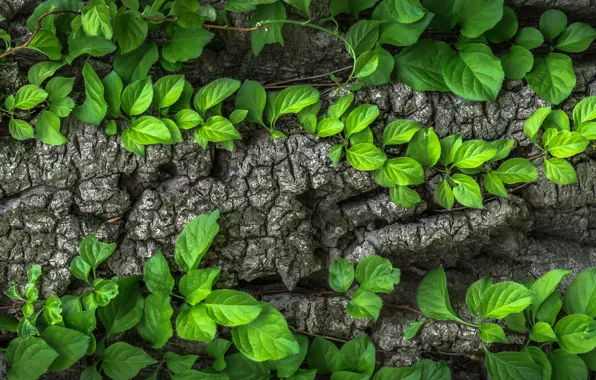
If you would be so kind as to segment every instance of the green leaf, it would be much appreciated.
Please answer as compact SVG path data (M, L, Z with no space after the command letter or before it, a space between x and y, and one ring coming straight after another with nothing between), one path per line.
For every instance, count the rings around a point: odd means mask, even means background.
M522 285L512 282L502 282L493 285L486 290L481 298L479 310L483 318L491 318L500 319L505 317L510 314L523 311L527 306L531 305L535 297L533 293Z
M40 52L45 55L52 60L57 60L61 59L62 55L62 45L59 40L54 33L47 29L42 28L35 35L31 41L27 48L35 50Z
M444 178L435 189L435 198L440 205L445 208L449 210L452 208L455 200L453 190L446 178Z
M515 45L510 48L509 52L501 56L500 59L506 78L514 80L520 80L526 77L527 73L531 71L534 65L534 57L532 53L524 47Z
M418 333L420 329L424 326L425 322L426 321L412 321L406 329L404 333L404 338L409 340L414 338ZM383 370L382 368L375 376L379 377L379 372L380 374ZM382 375L381 378L383 378Z
M495 57L491 50L488 46L481 44L471 44L457 53L449 56L445 61L442 70L447 86L456 94L466 100L474 100L479 101L496 100L504 79L504 73L499 59Z
M514 10L509 7L505 6L503 15L499 22L495 26L495 27L486 32L486 36L488 41L494 44L498 44L506 41L515 36L518 29L518 20Z
M426 40L422 40L403 50L395 56L397 72L399 81L403 82L417 91L449 91L449 88L445 82L442 69L446 60L455 54L449 45L440 41Z
M382 48L378 43L374 50L374 51L378 56L378 63L377 67L375 71L369 75L362 78L361 77L361 81L366 84L373 85L381 85L391 83L391 77L395 65L395 61L393 56L386 50Z
M234 327L232 331L233 340L238 350L252 360L259 362L267 360L277 360L289 355L297 354L300 350L299 344L290 331L281 313L264 302L261 306L262 310L258 317L247 324Z
M96 301L99 306L104 306L108 304L111 300L117 296L118 292L118 288L116 283L110 280L100 279L96 279L93 284L95 288L95 297Z
M429 271L420 283L416 296L419 308L426 317L441 320L448 320L461 321L452 308L447 288L447 281L444 269L440 268Z
M61 145L66 143L67 139L61 135L60 130L60 119L55 114L50 111L43 111L39 116L36 123L36 130L38 138L43 142L50 145Z
M168 263L163 254L159 250L144 264L144 280L145 284L151 293L156 294L164 294L166 295L171 293L174 287L175 283L173 276L171 274Z
M533 327L531 334L530 332L530 337L533 341L541 343L546 342L557 342L557 337L549 324L544 322L537 322Z
M594 371L596 368L596 355L595 357L596 351L594 350L587 353L578 355L580 356L586 366L590 371Z
M567 288L565 294L564 307L567 314L584 314L592 318L596 317L596 269L589 269L576 276Z
M466 304L471 313L475 316L477 313L480 305L480 301L485 291L493 285L493 279L489 277L478 280L471 285L468 289L466 293Z
M526 76L529 85L540 97L554 104L559 104L570 95L576 83L576 78L571 60L567 55L556 53L551 53L545 57L536 58L534 67Z
M153 88L154 95L153 100L154 105L159 109L161 109L169 107L176 103L180 97L184 88L185 81L183 76L179 75L171 75L160 78L154 85Z
M62 371L68 368L84 356L90 343L90 338L86 335L80 332L55 325L43 330L41 336L59 355L52 363L49 370L56 371Z
M546 300L555 290L560 281L567 276L572 273L570 270L551 270L537 280L531 285L530 290L535 293L535 298L533 303L532 310L534 317L538 311L540 307Z
M237 353L226 357L227 366L223 373L231 379L240 379L244 377L249 377L250 379L261 380L266 380L270 378L270 370L266 364L253 361L249 359L241 353Z
M346 35L347 42L357 56L361 55L365 52L373 49L379 37L379 29L380 21L372 20L361 20L351 26ZM351 50L349 47L348 49L349 53Z
M212 33L208 32L201 28L187 29L175 24L169 24L166 28L166 32L171 42L162 48L162 55L164 59L171 62L188 61L188 60L198 58L202 53L204 47L214 36Z
M260 303L256 301L253 297L246 293L233 290L226 289L222 290L216 290L209 294L205 300L205 304L210 317L220 324L224 326L232 327L246 324L254 320L261 312L262 307Z
M294 7L300 10L306 14L310 19L311 17L309 7L310 9L310 6L311 0L284 0L285 2Z
M458 202L467 207L476 208L483 208L482 195L478 183L472 178L466 175L462 174L455 174L450 178L455 182L457 186L453 190L453 194Z
M329 118L340 119L345 113L348 110L354 99L354 94L350 93L337 99L335 103L330 106L327 113Z
M498 175L493 172L488 172L484 177L484 186L487 191L492 194L500 197L509 198L509 193L505 187L503 182Z
M420 195L416 191L405 186L401 186L397 185L390 188L390 196L393 202L405 208L415 208L421 201Z
M64 64L60 62L48 61L42 61L32 66L29 70L27 74L29 83L39 86L44 82L44 80L54 75L54 73L64 66Z
M131 379L137 375L141 369L158 362L152 358L140 349L123 342L119 342L111 345L107 348L103 354L102 368L106 374L115 380L126 380Z
M419 123L411 120L397 120L392 122L386 126L383 132L383 146L396 145L403 144L409 142L412 138L422 127Z
M145 112L151 104L153 97L153 92L151 78L148 77L142 80L136 81L126 87L122 95L122 107L125 112L130 115L139 115Z
M236 108L248 110L248 114L246 120L256 123L264 127L263 117L263 113L266 103L266 94L265 90L260 83L256 82L257 81L246 80L240 88L236 97Z
M143 116L134 121L129 129L129 138L135 142L142 145L159 144L166 144L172 142L172 135L171 135L168 127L160 120L151 116Z
M190 305L194 305L205 299L212 291L213 285L217 281L222 267L214 267L207 269L193 270L186 274L180 281L179 289L181 294L185 297L185 299Z
M121 116L121 111L122 97L123 85L122 81L116 72L113 71L101 81L104 87L105 99L107 101L109 113L115 116ZM50 94L50 99L52 96Z
M596 122L590 122L584 124L580 127L577 130L577 134L578 133L586 139L591 140L596 140Z
M529 50L531 50L541 46L544 42L544 38L540 31L535 28L531 27L527 27L522 29L517 33L516 40L516 44Z
M552 366L552 379L559 380L557 379L573 380L588 379L588 369L584 363L578 355L571 354L561 349L551 351L548 358Z
M320 96L318 91L312 87L308 86L292 86L278 93L275 99L274 112L275 116L272 121L273 125L277 119L283 115L287 114L296 113L309 106L318 102Z
M169 296L165 294L150 294L145 300L143 316L137 327L139 334L144 338L148 340L152 343L152 347L156 349L162 348L168 341L173 334L171 319L173 312L170 302Z
M89 63L86 63L82 72L85 82L85 90L86 98L84 103L76 108L74 112L74 116L83 122L88 124L99 125L105 117L107 112L107 104L104 98L104 87L101 81L92 67Z
M348 116L346 120L346 137L350 137L352 135L362 131L366 128L377 118L379 114L379 110L377 106L366 104L364 104L351 111Z
M191 129L204 122L200 115L196 112L192 110L188 109L183 109L178 112L175 117L176 123L180 129Z
M593 350L596 346L596 322L593 318L583 314L571 314L561 319L555 326L555 333L558 339L559 346L567 352L573 354L585 353Z
M125 11L122 7L116 16L114 24L114 38L119 44L121 53L124 54L131 52L140 46L147 39L148 27L147 22L143 19L143 15L135 10L129 10Z
M257 30L251 32L251 42L253 51L255 55L259 55L265 45L278 43L283 46L284 45L284 41L282 33L282 25L280 24L267 25L267 30ZM258 5L256 11L251 18L251 26L254 27L260 22L264 20L286 20L286 13L285 8L281 2L273 2L275 3Z
M555 291L545 300L538 310L536 314L536 320L547 323L554 327L555 321L562 307L561 296L561 292Z
M216 339L208 344L207 349L207 353L214 358L213 368L217 371L223 371L227 366L225 359L225 354L233 343L229 341L224 339Z
M119 50L116 54L114 60L114 69L125 83L129 83L141 80L146 78L150 69L158 59L158 50L156 45L152 43L145 43L130 53L122 54Z
M459 17L458 21L462 28L461 34L469 38L476 38L496 26L503 16L503 0L461 0L456 3L456 10Z
M95 309L90 309L88 310L75 312L65 317L64 322L66 327L76 330L90 336L92 339L90 345L87 350L87 354L91 348L95 349L94 339L95 339L92 335L93 330L96 328L96 324Z
M539 26L540 24L540 30L541 32L547 40L552 41L562 33L565 28L567 24L567 18L565 14L559 10L553 9L549 9L544 12L541 16Z
M437 136L432 128L427 128L418 131L414 136L410 142L406 154L410 157L416 160L423 165L427 167L431 167L435 165L440 157L441 153L441 146Z
M542 107L537 110L525 121L524 126L524 132L529 139L536 144L537 140L538 131L545 121L551 112L551 107Z
M82 17L82 27L85 33L89 36L97 36L104 37L107 39L111 39L113 34L111 22L110 10L108 6L98 1L93 1L89 4L94 4L86 7Z
M176 241L175 258L177 263L184 272L189 272L198 267L202 258L211 245L213 240L219 231L219 227L217 223L219 216L219 211L215 210L209 214L204 214L196 217L184 227Z
M329 284L332 289L338 292L347 292L351 286L354 280L354 268L353 264L349 262L345 259L340 257L331 264L329 268Z
M300 352L296 354L288 356L279 360L275 363L276 375L281 378L290 378L298 371L306 356L308 347L308 338L303 335L297 335L296 338L299 344L300 348Z
M354 78L363 78L372 74L377 68L379 64L379 56L377 52L372 50L366 52L359 56L356 62L354 73Z
M16 332L19 321L16 317L4 313L0 313L0 330L4 330L12 332Z
M567 158L583 152L589 144L589 141L577 132L560 131L550 139L545 145L548 149L549 153L558 158Z
M103 37L87 36L82 33L79 33L75 36L71 35L68 40L68 50L69 54L65 57L65 61L70 64L78 57L85 54L95 57L100 57L116 51L116 45L111 40L103 38ZM114 69L118 71L115 65Z
M205 304L201 303L196 305L190 306L186 303L181 307L180 312L176 320L176 331L181 338L196 341L200 341L209 342L213 340L216 332L216 323L207 313L207 309Z
M455 154L461 146L463 142L460 135L451 135L453 136L448 136L444 138L440 141L441 154L439 160L439 161L444 167L452 163L455 157Z
M137 276L123 278L118 280L118 286L119 294L107 305L98 309L98 315L102 323L106 330L108 337L127 330L135 326L141 319L143 315L144 300L139 287Z
M348 342L343 345L339 353L339 371L349 371L371 375L373 373L375 365L375 348L368 335L363 334Z
M497 380L513 379L536 380L543 380L541 369L533 360L531 355L526 352L501 352L494 354L486 351L486 365L488 372L492 379Z
M194 102L195 108L203 115L210 109L216 106L232 95L240 88L241 82L239 81L226 78L222 78L212 82L200 89L195 97Z
M509 344L509 340L508 340L502 327L496 324L492 323L485 323L480 326L479 333L480 337L484 343L502 343Z
M536 167L528 159L514 158L506 161L500 165L498 169L493 171L492 174L494 174L506 184L512 184L522 182L531 182L536 181L538 176Z
M419 0L387 0L383 2L383 3L387 12L399 23L408 24L415 22L423 18L427 11L421 5Z
M320 121L317 125L316 130L316 135L319 137L327 137L335 135L341 132L344 128L344 124L340 120L336 119L329 118L325 118Z
M174 374L178 374L186 371L191 369L195 362L199 357L195 355L187 355L183 356L172 352L166 352L163 359L167 363L167 367L169 371L173 372ZM211 345L222 340L216 340L208 345L208 350Z
M347 306L347 311L350 316L354 318L371 318L376 324L382 305L382 299L370 290L360 289L351 295L351 301Z
M34 138L34 134L33 129L26 121L18 119L11 118L9 122L9 131L12 137L18 140L23 140L30 139Z
M369 143L362 143L360 144L356 144L346 151L346 156L349 163L355 168L359 170L374 170L382 167L387 159L386 155L378 148L374 145Z
M35 107L46 99L48 95L47 93L36 85L25 85L19 89L15 95L14 105L13 108L24 110L29 110Z
M372 16L373 20L383 21L380 31L379 44L389 44L397 46L410 46L417 42L420 36L427 28L434 16L432 13L425 13L422 18L415 22L406 24L396 21L386 8L391 7L391 5L387 6L385 5L395 0L388 0L380 3L376 8Z
M326 375L339 371L339 350L333 343L322 337L316 336L312 341L308 350L307 359L308 367L316 369L318 375Z
M596 119L596 96L592 96L584 99L576 105L573 111L573 118L576 128L577 128L588 122Z
M578 181L576 172L572 165L567 161L563 159L557 158L552 158L544 161L544 167L547 178L559 185L567 185L579 182Z
M515 143L515 139L503 139L501 140L496 140L491 142L491 145L497 150L497 154L489 162L494 162L499 161L505 158L509 155L513 148Z
M6 358L11 367L8 373L9 380L27 380L36 379L46 372L52 363L60 354L54 350L42 339L33 337L27 338L20 337L11 341L6 352Z
M248 110L239 109L235 109L230 115L229 120L233 123L231 124L236 124L240 123L245 120L248 114Z
M545 380L550 380L552 375L552 368L551 364L545 354L541 349L537 347L530 346L525 348L521 352L527 352L531 357L535 364L541 369L542 379Z
M191 29L196 28L201 26L204 20L198 12L201 6L199 2L195 0L175 0L172 7L172 10L177 17L178 22L182 27Z
M457 150L454 155L453 166L460 168L467 169L475 168L490 160L496 155L497 151L491 144L481 140L471 140L463 143Z
M557 41L556 48L563 51L571 53L579 53L587 50L596 37L596 29L585 23L574 23L565 29Z
M394 158L386 161L383 167L384 174L390 181L400 186L415 185L424 183L424 171L419 163L414 159L406 157L400 157L398 158Z

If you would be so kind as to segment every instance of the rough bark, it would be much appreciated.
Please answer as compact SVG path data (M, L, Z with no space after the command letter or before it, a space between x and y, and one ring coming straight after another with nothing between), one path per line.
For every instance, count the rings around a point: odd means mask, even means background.
M490 201L484 210L466 210L444 213L432 203L432 192L439 178L429 173L427 185L418 187L425 201L412 211L393 205L386 191L376 185L367 173L355 171L345 164L333 168L326 155L333 142L298 134L271 142L266 134L250 129L233 153L211 147L205 152L188 136L180 145L148 147L146 160L124 150L118 136L108 137L100 128L68 119L62 128L69 141L63 147L50 147L37 142L0 141L0 284L23 283L29 266L35 262L43 266L42 294L64 294L70 286L77 286L67 268L85 234L95 234L103 240L118 242L119 249L102 270L120 276L142 273L144 261L160 248L174 267L173 250L176 235L192 217L218 208L221 213L221 231L204 263L223 265L220 285L289 290L284 294L263 296L286 315L290 325L300 331L346 340L368 331L379 348L379 363L406 365L424 357L449 359L455 379L483 378L481 365L469 357L482 349L473 331L454 324L438 324L427 327L419 337L409 342L403 338L403 330L417 315L391 305L416 305L415 290L426 269L445 266L455 309L462 311L466 287L481 276L524 281L555 268L571 268L576 273L594 265L596 258L596 163L593 151L576 158L579 184L559 188L543 178L506 199ZM434 128L440 136L461 132L464 138L515 138L518 144L517 153L533 153L523 134L523 121L544 103L523 81L507 82L496 102L468 102L448 93L416 93L403 84L366 88L357 93L357 101L377 104L384 116L373 125L378 132L390 120L408 118ZM267 47L259 57L253 56L248 35L220 35L199 60L185 65L184 73L195 87L222 76L268 82L326 72L351 64L340 42L328 35L304 28L286 27L286 47ZM356 261L372 253L386 257L402 270L402 281L395 293L385 297L386 304L376 325L347 317L343 297L320 296L291 290L326 289L328 264L340 256ZM535 25L541 10L559 6L572 19L596 18L595 0L514 0L515 6L524 7ZM574 60L579 84L562 108L568 111L583 97L596 94L596 66L590 54ZM21 84L31 60L20 59L1 68L2 90L4 94ZM24 18L16 14L30 9L32 2L0 1L0 12L12 20L10 30L22 30ZM175 340L166 348L184 352L202 350L203 345ZM285 131L297 130L296 122L289 118L279 121ZM324 16L324 1L314 1L315 16ZM110 66L96 60L95 66L106 75ZM78 378L76 368L64 374L61 378ZM246 16L237 16L234 23L247 25ZM122 338L137 339L133 332Z

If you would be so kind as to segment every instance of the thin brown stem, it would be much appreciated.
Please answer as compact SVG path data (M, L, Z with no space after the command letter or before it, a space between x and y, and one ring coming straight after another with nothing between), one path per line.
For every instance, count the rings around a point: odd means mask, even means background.
M252 31L263 30L268 31L268 28L265 26L261 26L261 25L253 27L231 27L227 25L223 25L203 24L202 27L206 29L214 29L234 31L243 32L248 32ZM151 17L147 17L143 20L151 22L168 22L173 23L177 22L177 18L163 18Z
M265 89L266 88L270 86L278 86L280 85L289 83L306 81L331 76L329 75L334 74L348 70L351 70L353 66L349 66L329 72L323 74L307 77L297 78L285 80L265 85Z
M52 15L61 14L75 14L77 15L81 13L80 11L64 10L55 10L53 11L47 12L41 15L37 20L35 30L24 44L7 50L7 51L0 55L0 59L4 58L28 47L39 32L42 28L41 22L45 18Z
M283 89L293 86L290 84L286 84L288 85L275 85L277 86L269 85L263 86L265 90L266 89ZM309 84L309 86L314 87L337 87L337 83L322 83L318 84L314 83L316 84Z
M305 331L299 330L291 326L289 326L294 332L295 333L306 335L313 337L320 336L318 337L324 338L328 340L331 340L343 343L347 343L348 341L341 339L333 337L316 334Z
M415 313L419 315L425 315L420 311L415 309L407 305L401 305L387 304L386 302L385 306L391 307L395 308L409 311Z

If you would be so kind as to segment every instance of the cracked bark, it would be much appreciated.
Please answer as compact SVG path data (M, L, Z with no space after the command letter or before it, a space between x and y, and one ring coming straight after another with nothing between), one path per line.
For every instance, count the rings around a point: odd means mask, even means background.
M270 141L264 133L249 133L233 153L212 148L204 152L190 137L176 146L149 147L144 160L123 149L117 136L107 137L100 128L68 119L62 127L70 142L63 147L49 147L36 142L0 141L0 284L24 283L27 267L36 262L43 266L42 294L64 294L74 282L67 268L83 237L88 234L119 243L119 249L102 270L121 276L141 273L144 261L160 248L175 269L173 257L174 238L189 219L217 208L221 211L221 231L203 265L223 265L220 285L267 289L326 288L328 265L340 255L354 261L374 253L388 258L402 270L402 282L395 293L385 296L386 303L415 305L415 291L424 271L441 265L446 268L454 307L462 312L466 286L482 276L523 281L555 268L571 268L577 273L596 264L596 162L593 150L575 159L580 184L559 188L543 178L509 198L490 202L485 209L438 213L432 202L432 192L439 179L429 176L427 185L419 186L424 202L412 211L393 205L386 191L377 187L367 173L355 171L345 164L332 168L326 154L334 142L296 134L285 140ZM477 379L483 376L481 365L469 357L482 351L473 330L449 323L427 326L419 337L409 342L402 337L405 328L417 315L385 306L377 325L347 317L344 298L296 293L262 296L285 314L291 326L301 331L347 340L368 331L379 349L379 363L405 366L421 358L447 359L457 379ZM517 152L532 153L529 141L523 136L523 121L544 104L523 81L507 82L497 102L469 103L447 93L417 93L402 84L362 89L357 95L357 101L378 104L383 117L373 125L377 132L392 119L409 118L434 127L440 136L461 132L464 138L516 138ZM199 60L186 64L183 72L196 88L220 76L268 82L331 71L350 63L341 43L326 34L290 26L285 29L286 47L268 46L258 58L251 54L249 35L221 33ZM571 21L596 18L594 0L515 0L535 26L541 10L554 6L566 11ZM596 65L589 54L575 59L578 83L571 97L561 107L568 112L584 96L596 95ZM0 92L7 93L22 84L32 60L20 57L1 68ZM10 32L24 34L23 25L32 2L0 1L0 11L10 19ZM174 339L166 349L188 353L202 350L203 345ZM279 121L283 130L297 129L296 122L289 118ZM323 1L314 1L315 18L325 14ZM111 69L105 62L93 61L101 76ZM60 378L78 378L79 367L62 374ZM233 23L247 25L246 15L234 15ZM121 338L137 340L134 331ZM77 67L63 73L68 76L77 71ZM332 100L329 94L323 94L324 102Z

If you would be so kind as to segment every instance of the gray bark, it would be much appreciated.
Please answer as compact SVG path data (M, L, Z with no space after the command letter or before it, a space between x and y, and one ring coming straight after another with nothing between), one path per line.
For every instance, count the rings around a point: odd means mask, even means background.
M50 147L37 142L0 141L0 283L3 289L13 282L24 283L27 268L35 263L43 265L42 295L63 294L76 284L67 268L84 236L90 234L119 244L119 249L103 268L104 273L122 276L141 273L145 260L160 248L176 271L173 254L175 238L185 224L195 216L218 208L222 212L220 232L203 265L223 265L220 285L270 289L326 289L328 264L340 256L355 262L371 253L386 257L402 270L402 280L395 293L384 297L386 305L377 324L349 318L345 312L345 299L294 292L263 297L283 312L291 326L300 331L347 340L367 331L379 349L379 364L406 365L426 357L449 360L456 379L483 378L482 365L469 357L482 351L474 331L451 323L428 326L419 337L409 342L403 338L403 330L416 315L390 305L416 305L415 292L421 277L428 269L445 266L455 309L463 313L463 300L467 286L480 277L491 276L497 281L533 279L554 268L570 268L576 273L593 266L596 259L596 165L594 150L575 159L580 184L559 188L544 178L508 198L489 202L484 210L463 210L443 214L432 203L432 192L439 179L429 171L427 184L417 188L425 201L412 211L393 205L386 191L377 186L367 173L355 171L345 163L333 168L326 156L333 141L298 134L272 142L264 132L250 129L233 153L211 147L205 152L188 135L181 145L148 147L146 160L124 150L118 136L107 137L102 129L67 118L62 128L69 142L63 147ZM537 108L546 105L523 81L507 82L496 102L467 102L447 93L416 93L403 84L366 88L357 93L357 101L378 104L383 116L373 125L377 133L391 120L407 118L435 128L440 137L460 132L465 139L516 138L519 153L533 153L523 133L523 123ZM258 58L253 56L248 35L219 36L199 60L186 64L183 72L196 88L220 76L273 82L282 79L322 73L350 64L340 42L322 33L298 27L285 28L286 47L268 46ZM575 60L578 82L573 94L561 107L568 112L584 96L596 95L596 65L589 54ZM594 1L515 0L514 5L539 11L558 6L574 19L596 18ZM20 60L2 67L2 94L15 90L22 82L30 61ZM203 345L175 339L166 348L185 353L203 350ZM0 1L0 13L10 4L10 19L31 4ZM292 118L281 119L280 127L288 132L299 128ZM78 379L79 367L59 376ZM323 1L315 1L315 14L324 15ZM106 75L109 65L95 61L96 67ZM18 16L10 26L17 30L24 20ZM233 20L239 25L247 25L246 15ZM121 338L139 341L133 331ZM323 95L324 102L332 101L331 94Z

